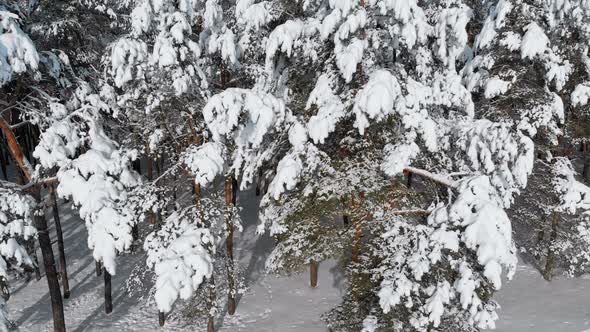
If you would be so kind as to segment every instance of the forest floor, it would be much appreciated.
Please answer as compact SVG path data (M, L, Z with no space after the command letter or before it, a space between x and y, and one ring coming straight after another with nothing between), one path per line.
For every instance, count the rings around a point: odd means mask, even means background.
M264 274L264 262L273 244L272 239L267 236L255 236L257 222L257 197L248 192L240 196L239 205L243 207L242 216L244 231L236 235L236 256L244 279L244 291L239 300L235 315L223 317L223 312L215 323L219 331L254 331L258 332L277 331L327 331L320 315L340 302L343 279L334 262L326 262L320 266L318 289L308 288L309 274L305 273L282 278ZM157 310L148 293L130 292L127 283L139 283L149 286L152 278L136 273L145 267L145 256L140 249L136 254L123 255L118 258L117 274L112 279L114 311L108 315L104 313L103 288L102 276L97 278L91 252L87 247L85 225L66 205L60 209L65 242L71 293L71 297L64 302L67 331L204 331L204 321L189 322L180 314L171 315L164 328L158 327ZM555 332L578 332L590 329L590 278L569 279L558 278L550 283L545 281L534 268L521 263L518 267L514 280L505 282L503 288L495 298L502 307L499 311L500 318L496 332ZM23 279L11 281L11 297L8 302L9 316L19 326L21 331L51 331L52 326L50 302L45 277L38 281L34 279L27 281ZM52 215L48 213L48 224L53 224Z

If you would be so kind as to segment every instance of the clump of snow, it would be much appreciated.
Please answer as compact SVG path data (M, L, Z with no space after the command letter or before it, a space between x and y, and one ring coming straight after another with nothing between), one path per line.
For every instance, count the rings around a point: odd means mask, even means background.
M535 22L532 22L524 28L526 32L523 36L520 49L522 58L533 58L538 55L544 54L547 49L548 49L549 41L542 28Z
M175 211L166 220L162 228L150 234L146 239L144 247L147 253L147 265L154 268L156 275L155 293L154 297L159 310L164 313L171 311L173 303L179 298L189 299L196 291L206 278L211 278L213 270L213 260L212 256L215 252L215 240L208 228L204 228L198 223Z
M503 94L507 92L509 88L511 83L503 80L496 76L491 78L486 82L484 94L486 98L490 99Z
M572 93L571 96L572 105L575 106L584 106L588 104L588 100L590 99L590 84L586 83L581 83L583 84L578 84Z
M11 12L0 3L0 87L11 80L13 75L26 72L28 69L37 70L40 58L35 46L29 36L21 30L20 23L21 21L18 15Z
M334 131L338 122L345 114L344 106L339 97L335 95L331 87L332 79L329 75L323 74L318 79L314 88L310 94L306 106L307 111L316 105L318 112L309 119L307 126L308 133L311 139L316 143L324 143L325 139Z
M226 150L224 145L214 142L208 142L198 146L191 146L183 152L180 158L182 162L186 165L189 170L194 176L196 182L203 186L206 186L212 182L218 174L222 176L224 169Z

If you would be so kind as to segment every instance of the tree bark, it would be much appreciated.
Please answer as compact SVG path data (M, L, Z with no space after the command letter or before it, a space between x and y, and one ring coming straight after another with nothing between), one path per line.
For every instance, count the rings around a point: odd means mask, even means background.
M158 314L159 322L159 326L163 327L165 325L166 315L165 313L160 311Z
M227 230L226 247L226 255L227 253L226 261L228 284L228 314L233 315L236 309L235 292L234 267L233 250L233 229L232 204L234 200L232 196L233 191L232 186L233 182L231 176L227 176L225 182L225 197L227 210L226 213L226 226Z
M261 168L258 170L257 185L255 191L255 195L258 196L260 196L262 188L262 184L263 172Z
M316 288L318 283L318 273L319 263L314 260L312 260L310 264L310 285L312 288Z
M209 308L208 317L207 332L215 332L214 326L214 322L216 309L216 302L217 294L216 290L215 279L213 274L209 280L209 285L208 306Z
M152 181L153 177L153 165L152 158L148 155L146 159L147 166L146 167L147 177L149 181Z
M57 241L58 247L59 267L62 283L64 294L63 292L63 297L67 299L70 295L69 285L69 281L67 271L66 256L65 256L63 235L61 225L58 208L57 199L54 186L50 184L49 191L51 196L54 221L56 229Z
M0 144L0 167L5 180L8 180L7 171L7 160L6 160L3 147ZM3 140L1 136L0 137L0 142L4 141Z
M105 269L107 268L103 268L105 292L104 291L105 307L105 313L109 314L112 312L113 306L112 302L111 281L111 277L110 273Z
M41 214L34 217L35 223L38 233L38 237L43 257L46 274L51 301L53 315L54 329L55 332L66 332L62 298L62 297L56 271L52 247L46 221L44 216Z
M98 277L101 276L102 272L102 265L100 261L95 261L96 276Z
M33 173L33 169L31 165L25 157L19 144L13 132L8 124L4 118L0 115L0 128L4 134L6 139L7 145L10 153L18 167L24 175L26 181L30 181Z
M552 278L552 274L555 263L555 253L553 247L557 239L557 230L559 222L559 218L557 212L554 211L552 217L552 224L549 243L548 243L546 263L543 275L546 280L550 281Z
M590 151L590 144L586 142L584 142L582 151L583 155L583 167L582 176L585 182L590 182L590 156L588 155Z

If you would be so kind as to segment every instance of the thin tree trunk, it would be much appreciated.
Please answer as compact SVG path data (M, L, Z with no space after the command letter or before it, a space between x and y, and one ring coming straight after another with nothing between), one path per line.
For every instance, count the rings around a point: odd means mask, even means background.
M148 155L146 159L147 166L146 167L147 177L149 181L152 181L153 179L153 165L152 158Z
M7 173L7 158L5 158L5 155L4 150L2 147L2 145L0 145L0 167L5 180L8 180ZM3 140L1 136L0 139L0 143L3 143Z
M105 290L104 294L105 304L105 311L108 315L112 312L113 306L112 302L111 281L111 277L110 273L105 269L107 268L102 268L104 269L103 274L104 272L104 282Z
M233 315L235 312L236 307L235 292L234 267L233 250L233 223L232 212L233 192L232 185L233 181L231 176L227 176L225 182L225 197L227 209L226 214L226 226L227 230L226 247L226 253L227 255L226 260L228 283L228 314Z
M263 171L260 167L258 170L257 184L256 188L255 193L256 196L260 196L262 188Z
M552 218L552 225L551 229L550 238L547 250L547 255L544 273L543 274L544 278L549 281L552 279L552 275L555 263L555 253L553 247L557 239L557 230L559 222L559 218L557 212L554 211Z
M49 189L52 201L53 209L53 213L56 230L58 248L59 266L63 289L63 297L67 299L70 295L69 285L69 281L67 271L66 257L65 256L63 235L61 225L58 208L57 199L54 186L50 184Z
M344 215L342 216L343 220L343 224L346 226L348 226L350 223L349 217L348 215Z
M582 151L583 155L583 162L584 160L583 167L582 176L584 180L584 181L589 182L590 180L590 158L589 154L590 148L589 144L586 142L584 142Z
M310 285L312 288L316 288L318 283L318 273L319 263L314 260L312 260L310 264Z
M98 277L101 276L102 272L102 265L100 261L95 261L96 276Z
M35 223L38 233L38 237L43 257L46 274L51 301L53 315L54 329L55 332L66 332L62 298L56 270L52 247L45 217L41 214L34 216Z
M209 285L208 306L209 308L208 317L207 332L215 332L214 325L217 297L215 281L213 274L209 280Z
M158 314L159 322L159 326L163 327L165 325L166 315L165 313L160 311Z
M137 241L139 238L139 233L138 224L135 224L132 228L132 239L133 241Z

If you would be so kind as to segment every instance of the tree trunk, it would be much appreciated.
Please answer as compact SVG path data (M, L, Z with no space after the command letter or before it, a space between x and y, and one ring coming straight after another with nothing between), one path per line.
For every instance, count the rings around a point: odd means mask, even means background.
M262 188L262 186L263 172L261 168L258 171L257 184L256 188L255 193L256 196L260 196Z
M105 290L104 294L105 304L105 313L110 314L112 311L113 307L112 302L111 281L111 277L110 273L105 269L107 268L102 268L104 269L103 274L104 272L104 282Z
M226 213L226 226L227 230L226 247L226 255L227 253L226 261L228 284L228 314L233 315L235 312L236 307L235 296L234 263L233 254L233 221L232 212L233 192L232 185L233 181L231 176L227 176L225 182L225 197L227 210Z
M8 180L7 173L7 160L5 157L4 150L1 145L0 148L0 167L5 180ZM4 143L1 137L0 138L0 143Z
M35 271L35 276L37 281L41 280L42 277L40 271L36 248L35 243L35 239L32 239L27 242L27 250L31 253L34 266L33 267L34 273Z
M213 275L210 277L209 282L208 288L209 286L208 305L209 309L208 314L209 312L208 317L207 332L215 332L214 326L214 322L216 310L217 294L216 290L215 279Z
M54 329L55 332L66 332L62 298L62 297L56 271L55 264L51 242L45 218L42 214L34 216L35 223L38 233L38 237L43 257L46 274L51 301L53 315Z
M151 181L153 180L153 165L152 158L149 156L147 156L146 161L147 165L146 166L146 171L148 180Z
M61 225L58 208L57 199L54 186L50 184L49 191L51 196L53 208L53 213L57 236L58 252L60 273L62 282L63 290L63 297L67 299L70 296L69 283L67 271L66 257L65 256L63 235Z
M553 247L557 239L557 230L559 222L558 214L554 210L552 218L552 224L549 243L548 242L547 255L545 269L543 275L546 280L550 281L552 278L552 273L554 268L555 262L555 253Z
M200 184L196 181L196 177L195 180L193 182L193 191L195 198L195 205L200 218L201 217L203 216L201 209L201 188Z
M96 276L98 277L101 276L102 272L102 265L100 261L95 261Z
M348 215L344 215L342 216L343 220L343 224L346 226L348 226L350 223L349 217Z
M312 260L310 264L310 285L312 288L316 288L318 283L318 271L319 263L314 260Z
M165 313L160 311L158 314L159 322L159 326L163 327L165 325L166 315Z
M139 238L139 233L138 224L135 224L132 228L132 239L133 241L137 241Z
M588 143L584 141L582 150L583 156L583 167L582 176L585 182L590 182L590 158L589 153L590 147Z

